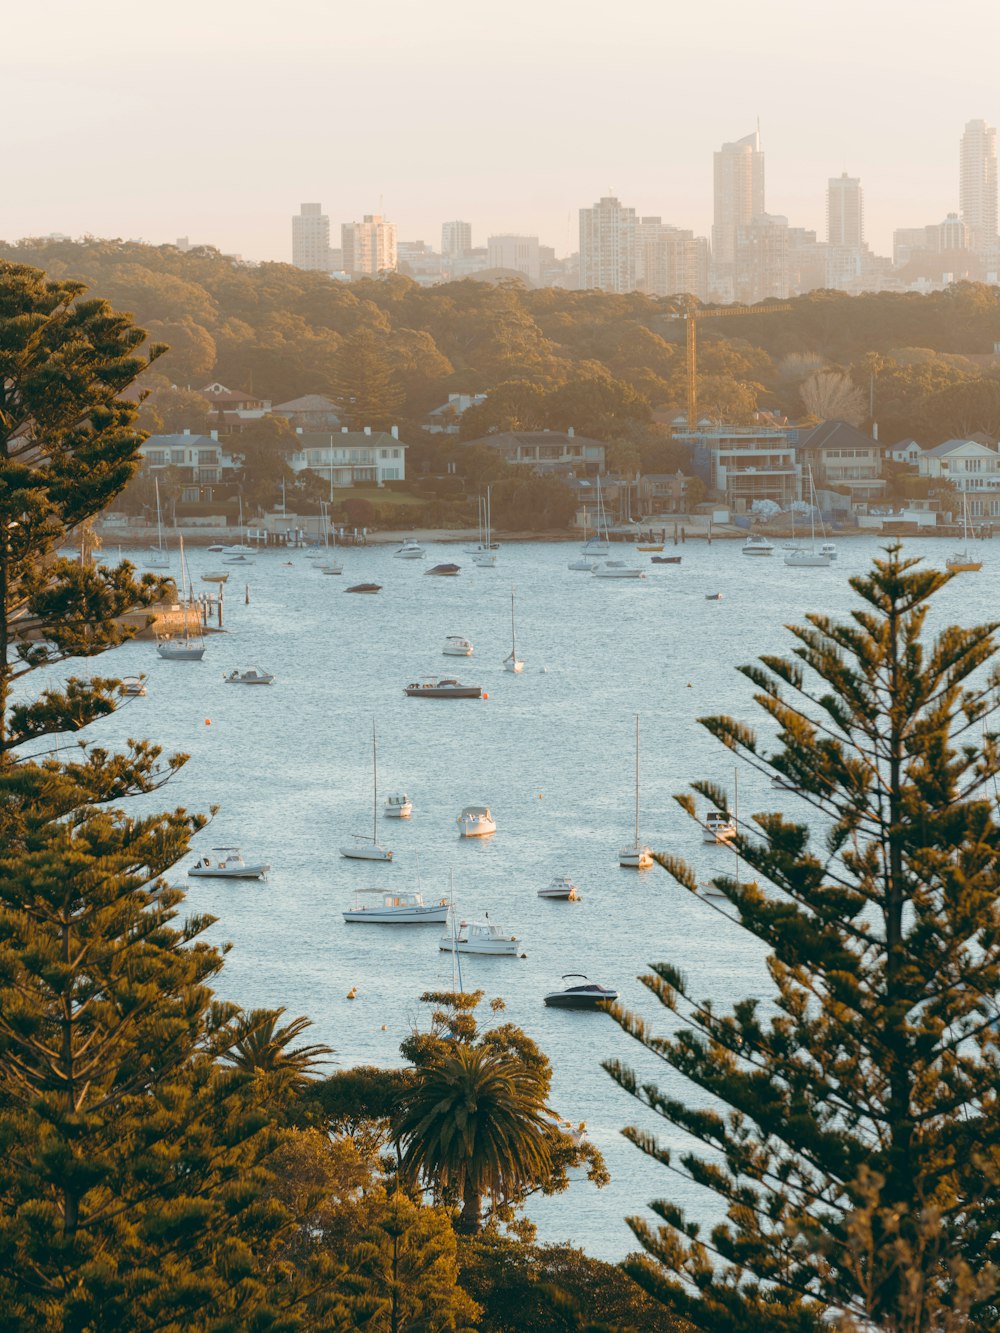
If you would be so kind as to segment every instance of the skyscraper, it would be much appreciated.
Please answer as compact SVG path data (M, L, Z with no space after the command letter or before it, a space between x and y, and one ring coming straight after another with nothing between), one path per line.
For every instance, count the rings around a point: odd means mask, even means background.
M341 227L343 268L348 274L377 276L381 272L395 271L397 267L397 250L396 225L388 222L380 215L365 215L362 222L343 223Z
M595 288L620 294L635 289L635 209L622 206L616 197L603 197L591 208L581 208L579 212L580 242L580 287L585 290Z
M724 269L734 262L738 227L747 227L753 218L765 214L764 155L760 148L759 130L735 142L724 144L714 155L714 214L712 232L713 264Z
M858 250L864 247L864 217L863 192L860 179L850 177L843 172L839 178L829 178L827 194L827 240L830 245Z
M488 258L488 268L506 269L523 274L533 283L537 284L540 280L540 250L538 236L508 235L489 236L487 244Z
M443 223L442 228L441 251L442 256L448 258L458 257L472 249L471 230L471 223L457 220Z
M969 229L969 245L972 250L980 252L996 246L998 227L998 187L996 129L982 120L972 120L966 124L960 145L960 210L962 220Z
M307 270L330 271L330 226L329 217L323 214L321 203L301 203L300 214L292 217L292 264L298 268Z

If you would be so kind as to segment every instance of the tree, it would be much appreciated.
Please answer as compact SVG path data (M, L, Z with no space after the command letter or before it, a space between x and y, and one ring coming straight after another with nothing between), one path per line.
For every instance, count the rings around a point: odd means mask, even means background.
M323 1057L332 1053L332 1048L323 1044L315 1044L294 1048L290 1046L311 1024L311 1020L301 1016L280 1027L279 1022L284 1010L255 1009L241 1014L235 1025L235 1038L225 1057L227 1062L253 1076L262 1103L281 1104L308 1090L314 1081L314 1071L325 1062Z
M651 1257L627 1265L636 1279L702 1329L818 1330L840 1315L850 1326L897 1333L996 1327L1000 1273L996 1222L1000 1181L997 1000L1000 983L1000 835L990 786L1000 768L998 735L983 728L996 703L995 625L945 629L928 644L923 631L933 597L951 578L889 548L866 575L850 580L862 603L845 624L816 613L795 629L794 659L769 656L744 670L782 745L768 756L747 724L725 716L702 720L711 733L761 772L776 774L823 823L823 846L812 848L809 827L778 812L754 815L758 837L743 823L734 844L756 879L716 878L737 922L767 946L775 1001L743 1000L728 1014L696 1000L678 968L659 963L642 981L683 1023L676 1036L660 1039L637 1018L619 1016L626 1030L726 1109L698 1105L679 1089L662 1092L616 1061L606 1066L622 1086L711 1151L710 1158L686 1150L677 1162L644 1131L627 1131L640 1148L717 1193L728 1216L705 1236L669 1201L654 1204L664 1226L657 1232L636 1218L631 1224ZM657 857L680 885L697 894L696 877L679 860ZM726 794L708 783L694 789L724 810ZM693 816L693 800L677 798Z
M811 375L800 384L799 392L805 411L821 420L841 420L857 427L867 416L867 405L863 394L854 384L849 375L834 371L822 371Z
M344 342L336 357L331 394L337 405L342 422L353 430L369 427L376 430L387 430L396 423L402 406L403 396L387 353L377 335L369 329L362 329Z

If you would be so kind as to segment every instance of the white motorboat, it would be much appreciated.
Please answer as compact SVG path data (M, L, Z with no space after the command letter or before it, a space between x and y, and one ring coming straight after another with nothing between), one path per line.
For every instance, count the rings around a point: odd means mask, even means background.
M487 836L496 832L496 824L489 807L484 805L472 805L464 808L456 818L456 822L459 826L460 836L469 838Z
M453 678L440 678L434 677L418 682L413 682L404 687L404 693L409 697L435 699L482 698L482 686L467 686Z
M837 559L838 555L837 549L834 543L830 542L823 542L820 547L820 552L833 560Z
M485 921L461 921L440 937L438 948L442 951L497 956L517 956L520 951L521 941L515 936L503 932L501 928L489 921L488 916Z
M421 559L425 558L426 554L424 547L412 540L405 540L393 554L396 558L411 559Z
M473 655L473 645L469 640L461 636L446 636L442 655L467 657Z
M543 996L545 1006L577 1010L595 1010L618 999L618 992L591 981L583 974L563 974L562 981L572 983Z
M635 836L633 845L622 847L619 851L619 863L622 868L647 869L653 865L653 857L651 849L641 843L639 828L639 778L640 772L639 717L637 713L636 718L635 749Z
M537 891L537 897L550 900L575 901L579 900L579 895L575 886L569 878L564 876L555 876L548 885L544 886Z
M373 720L372 733L373 784L373 831L370 839L365 835L355 834L355 843L340 847L340 853L344 858L384 862L392 862L393 852L383 848L378 844L377 833L378 800L377 795L377 757L375 728Z
M514 590L512 586L511 595L511 618L512 648L510 654L503 660L503 666L506 671L513 673L521 673L524 668L524 661L517 656L516 649L516 643L514 613Z
M713 844L726 843L736 835L737 829L735 818L715 809L707 812L703 826L703 842Z
M157 528L157 545L149 549L145 562L146 567L153 569L166 569L170 565L169 553L163 542L161 511L158 477L154 477L155 494L156 498Z
M597 562L591 571L594 576L601 579L646 579L646 573L638 567L629 566L623 560L608 559Z
M273 684L275 677L271 674L257 667L241 670L235 669L223 677L225 683L231 683L245 685L269 685Z
M406 793L391 793L386 796L383 807L383 813L384 817L407 819L411 816L413 807L410 799Z
M568 563L567 568L572 571L586 572L592 573L600 562L599 558L595 556L593 557L582 556Z
M751 534L745 541L741 549L744 556L772 556L775 547L761 534Z
M448 916L448 900L443 898L436 903L428 904L419 892L402 892L373 888L358 890L358 898L353 908L345 909L342 914L346 923L377 924L445 924ZM363 904L360 900L362 895L378 896L380 901L371 905Z
M119 691L121 695L129 697L139 697L146 696L147 690L144 682L142 678L137 676L128 676L121 679Z
M248 556L256 553L255 548L243 543L237 543L222 547L222 554L229 556Z
M212 849L214 853L225 853L221 860L206 854L187 872L189 876L196 877L259 879L265 878L271 867L265 863L249 863L245 861L239 847L221 847Z

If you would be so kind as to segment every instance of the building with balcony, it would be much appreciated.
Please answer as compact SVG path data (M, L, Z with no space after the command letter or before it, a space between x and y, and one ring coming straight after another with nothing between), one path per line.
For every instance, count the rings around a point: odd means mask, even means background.
M341 227L341 246L343 270L349 274L361 276L377 276L381 273L395 271L397 267L397 243L396 224L388 222L380 215L364 215L362 222L343 223Z
M299 447L285 457L289 467L297 473L309 470L335 489L357 486L382 486L385 481L405 481L405 454L407 446L399 441L396 426L390 432L374 431L367 426L363 431L318 432L297 430Z
M1000 453L988 445L972 439L952 439L922 452L917 461L919 475L948 482L967 497L970 517L1000 517Z
M141 445L139 451L144 469L154 476L168 468L180 469L183 481L195 486L222 481L223 455L217 432L212 431L210 435L194 434L189 430L178 433L151 435Z
M795 430L761 426L714 425L705 423L691 431L684 425L677 425L672 432L674 441L690 445L692 452L692 470L737 513L747 512L756 500L770 500L785 508L794 501L801 499L801 478L797 452L798 434Z
M882 476L883 450L878 441L844 421L834 420L821 423L802 438L799 444L799 458L803 467L811 467L816 490L828 489L849 495L851 507L880 499L886 484Z
M580 474L603 472L605 465L605 445L597 440L576 435L572 427L566 432L547 431L527 432L502 432L481 437L465 442L467 447L485 447L497 451L508 463L532 467L537 472L573 471Z

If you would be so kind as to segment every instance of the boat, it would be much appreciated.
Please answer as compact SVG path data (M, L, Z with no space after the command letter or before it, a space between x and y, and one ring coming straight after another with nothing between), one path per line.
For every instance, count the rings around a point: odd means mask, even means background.
M393 553L396 558L411 559L422 559L426 557L425 549L420 545L411 539L403 541L399 548Z
M229 557L248 556L256 553L255 548L243 543L238 543L225 546L222 549L222 554Z
M404 688L404 692L408 697L427 698L482 698L482 686L467 686L453 678L435 678L409 684Z
M828 556L832 561L838 558L838 552L834 543L830 542L823 542L820 547L820 552Z
M595 577L603 579L645 579L645 572L637 567L627 566L623 560L607 559L596 562L591 572Z
M443 563L435 566L425 571L425 575L448 576L456 576L460 571L460 566L453 563Z
M680 564L683 558L679 556L657 556L655 555L651 557L651 563L662 564Z
M569 563L568 569L572 571L578 571L592 573L600 562L598 557L594 556L582 556Z
M662 552L664 548L663 544L646 545L636 544L636 551L646 553L655 552Z
M511 618L512 648L510 654L503 660L503 666L506 671L513 673L522 673L525 662L516 655L516 646L514 612L514 590L512 586L511 595Z
M619 992L591 981L585 974L570 973L562 975L562 981L572 983L543 996L545 1006L577 1010L593 1010L602 1008L609 1003L617 1001Z
M158 477L154 477L157 521L157 545L149 549L145 562L146 567L154 569L167 569L170 563L169 553L163 542L160 496Z
M575 886L569 878L564 876L555 876L548 885L544 886L537 891L537 896L546 900L579 901L579 895Z
M372 594L381 592L381 585L374 583L367 582L351 586L344 590L349 593Z
M816 516L817 510L812 470L810 465L808 470L810 501L810 520L811 540L809 548L802 547L788 552L784 557L784 563L787 567L800 568L828 567L832 564L834 556L827 550L818 549L816 545Z
M355 844L340 847L340 854L346 858L372 861L389 862L393 859L393 851L382 848L379 844L377 837L377 817L378 809L377 786L377 757L375 727L373 720L372 731L373 792L373 831L370 839L365 835L355 834Z
M342 911L345 923L408 925L413 924L445 924L448 914L448 900L443 898L436 903L428 904L419 892L398 892L375 888L358 890L355 906ZM360 902L361 895L379 896L380 901L366 906Z
M737 829L735 819L724 812L716 810L710 810L706 815L703 827L703 842L713 844L726 843L736 835Z
M472 805L464 808L456 818L461 837L469 838L487 836L495 833L497 827L489 807L484 805Z
M410 799L406 793L391 793L386 796L383 806L383 817L401 818L405 819L411 816L413 807Z
M473 655L473 645L469 640L461 636L446 636L442 655L467 657Z
M442 951L497 956L517 956L520 951L521 942L517 937L503 932L501 928L490 921L487 913L485 921L461 921L440 937L438 948Z
M259 879L265 878L271 867L265 863L249 863L245 861L239 847L221 847L212 849L216 853L225 853L221 860L215 860L208 854L202 856L196 864L187 872L189 876L196 877Z
M982 568L982 562L975 560L969 549L967 496L963 493L963 523L964 549L946 560L946 567L949 572L979 572Z
M601 491L600 474L596 480L597 505L596 526L595 535L583 543L582 554L586 557L595 557L599 558L607 555L610 550L610 542L606 518Z
M713 594L706 594L705 597L706 600L715 601L719 601L723 600L723 592L718 592Z
M741 549L743 555L748 556L765 557L773 555L774 547L763 534L752 534L746 538Z
M624 868L647 869L653 865L653 857L651 849L641 843L639 829L639 777L640 773L639 724L639 715L636 714L635 749L635 834L634 843L619 850L619 865Z
M229 571L215 571L213 570L201 575L201 581L220 584L225 584L230 576Z
M183 599L186 582L186 569L183 536L179 539L180 555L180 593L183 618L183 628L180 634L167 633L158 638L156 652L162 659L176 661L200 661L204 656L207 646L201 631L201 625L198 610ZM194 631L190 627L190 619L194 617Z
M127 676L121 679L119 687L120 694L127 697L144 697L148 693L144 682L142 678L137 676Z
M234 554L224 554L223 559L224 563L231 564L240 564L247 565L255 563L246 554L240 553Z
M492 541L491 522L491 488L488 486L485 501L479 496L479 510L480 540L478 546L469 552L473 556L473 561L477 566L491 568L496 566L497 560L496 551L500 547Z
M225 543L212 543L205 548L208 552L215 553L222 553L225 549Z
M234 669L223 677L225 683L232 683L244 685L270 685L274 683L275 676L257 667L252 667L244 670Z
M310 551L305 554L307 559L319 559L318 569L325 575L333 576L342 575L343 571L343 563L337 560L330 550L330 527L328 513L328 507L325 502L321 502L321 515L324 531L324 546L317 551ZM336 543L334 539L334 548Z

